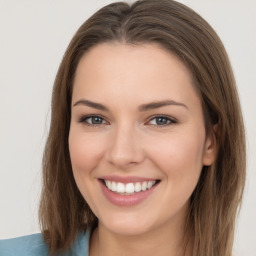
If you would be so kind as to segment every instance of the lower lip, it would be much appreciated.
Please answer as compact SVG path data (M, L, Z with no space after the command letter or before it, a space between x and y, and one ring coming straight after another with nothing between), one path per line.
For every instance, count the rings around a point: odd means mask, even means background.
M111 191L101 182L103 181L99 181L103 193L108 200L108 201L117 206L132 206L136 205L140 203L146 199L153 193L155 189L158 185L158 183L149 189L148 189L145 191L138 192L131 195L121 195Z

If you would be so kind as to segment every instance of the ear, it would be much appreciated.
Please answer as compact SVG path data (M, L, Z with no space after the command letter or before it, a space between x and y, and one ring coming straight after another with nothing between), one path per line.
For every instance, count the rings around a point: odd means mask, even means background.
M218 130L218 128L217 124L215 125L214 125L212 130L207 137L205 143L203 158L203 165L206 166L210 166L214 161L216 157L217 151L217 145L216 138Z

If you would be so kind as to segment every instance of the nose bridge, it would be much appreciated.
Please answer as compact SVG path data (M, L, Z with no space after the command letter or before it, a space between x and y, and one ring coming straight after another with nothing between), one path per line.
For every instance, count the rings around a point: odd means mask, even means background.
M108 150L107 155L108 161L115 165L119 167L124 167L129 165L132 164L140 163L143 159L143 154L141 146L139 143L137 134L138 132L134 126L132 125L127 125L127 123L123 123L121 124L116 126L113 130L110 138Z

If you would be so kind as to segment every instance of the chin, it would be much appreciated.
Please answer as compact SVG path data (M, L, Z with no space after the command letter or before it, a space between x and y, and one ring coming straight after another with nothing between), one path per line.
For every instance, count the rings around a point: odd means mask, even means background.
M99 222L99 226L101 224L112 233L114 233L123 236L135 236L144 234L148 232L152 229L152 221L145 220L144 218L143 222L141 217L129 216L129 218L121 217L117 217L113 216L110 218L106 218L104 222Z

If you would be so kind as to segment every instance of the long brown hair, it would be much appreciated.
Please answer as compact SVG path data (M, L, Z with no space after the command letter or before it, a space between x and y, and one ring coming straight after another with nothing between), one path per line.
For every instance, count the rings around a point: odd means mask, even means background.
M70 247L80 229L84 230L97 224L97 219L78 190L73 176L68 146L68 141L71 112L72 85L77 66L81 58L88 49L100 43L112 41L135 45L140 44L155 43L177 55L193 74L195 87L201 99L204 113L206 132L213 133L213 125L217 125L216 141L218 149L216 159L213 165L208 167L203 167L199 181L190 199L190 205L184 235L184 247L188 241L192 241L192 256L231 256L234 237L235 220L242 197L245 179L245 146L244 129L240 105L233 74L227 54L221 41L210 25L194 11L180 3L170 0L140 0L130 5L122 2L114 3L104 7L98 11L80 27L68 46L58 71L53 88L51 122L49 134L44 153L43 162L43 184L39 215L40 222L45 241L49 244L50 252L64 251Z

